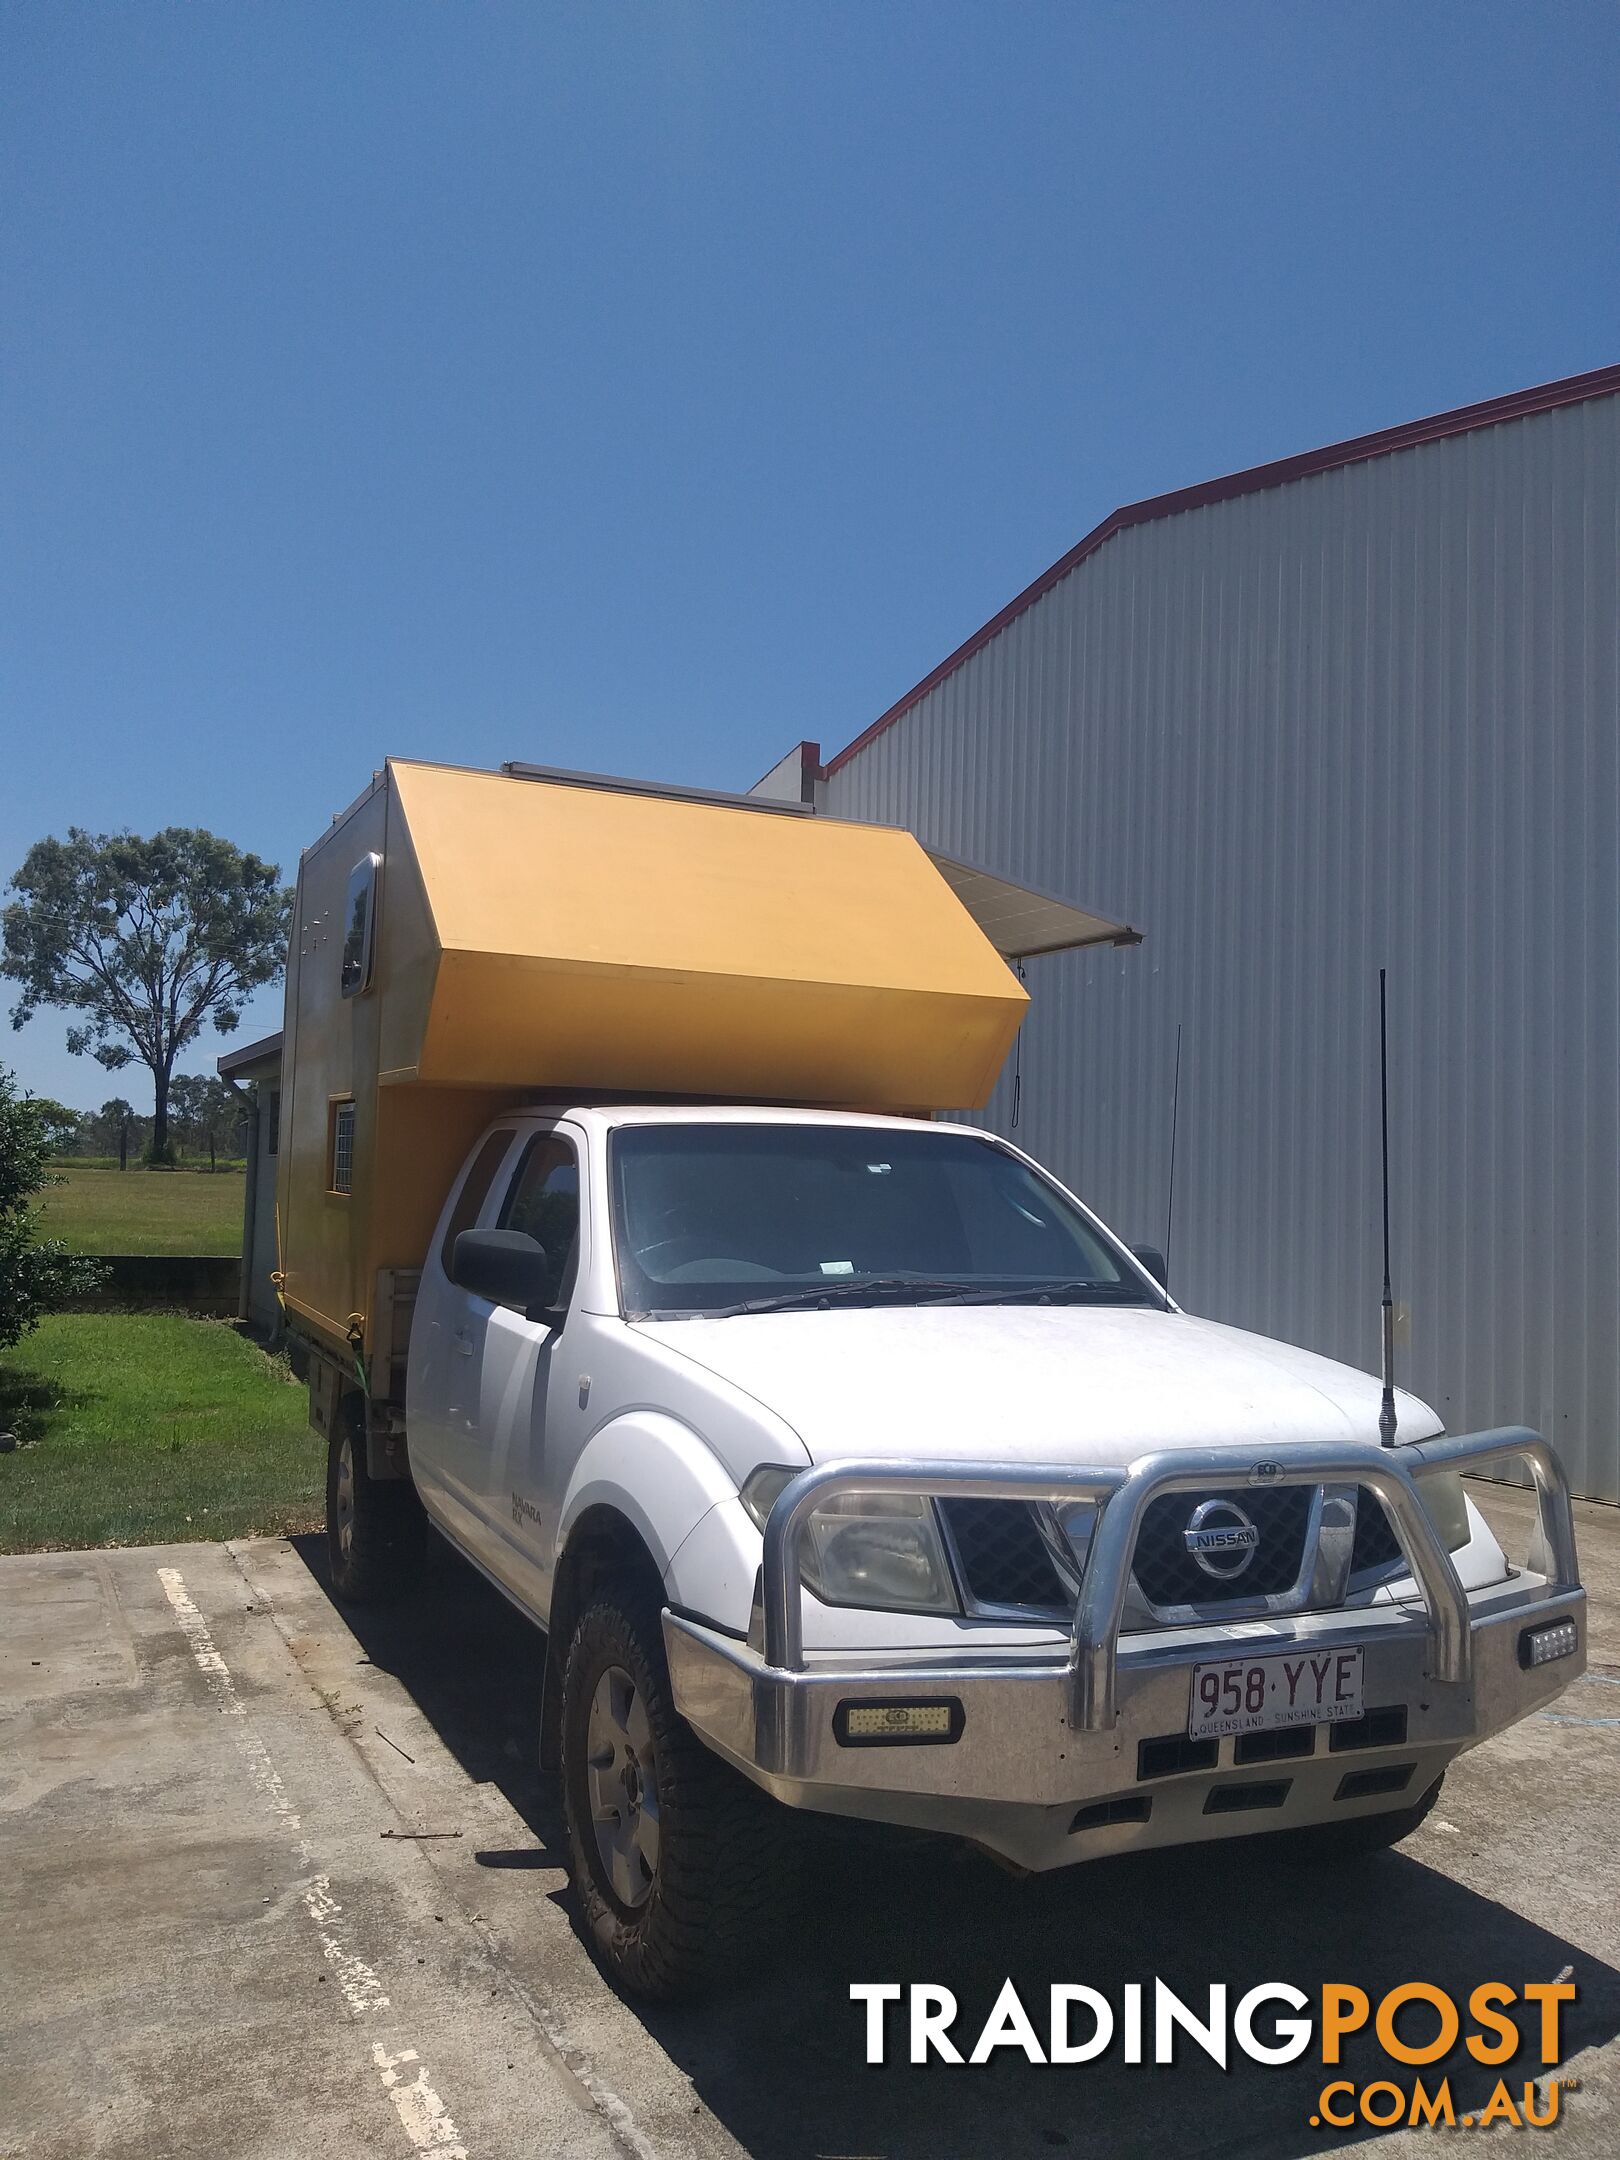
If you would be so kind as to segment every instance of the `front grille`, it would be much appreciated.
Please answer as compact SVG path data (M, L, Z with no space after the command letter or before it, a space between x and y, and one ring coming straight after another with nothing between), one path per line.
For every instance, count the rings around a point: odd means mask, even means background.
M951 1533L969 1594L979 1604L1063 1607L1073 1603L1072 1595L1065 1592L1027 1502L955 1498L940 1503Z
M1253 1782L1216 1787L1206 1795L1203 1807L1204 1815L1279 1809L1285 1804L1291 1788L1291 1779L1267 1782Z
M1407 1711L1405 1705L1393 1705L1367 1710L1360 1719L1332 1722L1329 1727L1329 1746L1331 1753L1404 1745L1407 1735Z
M1357 1498L1357 1513L1351 1564L1352 1573L1387 1565L1402 1558L1401 1549L1383 1505L1372 1491L1360 1487Z
M1315 1487L1292 1486L1160 1495L1143 1513L1133 1569L1144 1598L1155 1607L1212 1605L1286 1593L1298 1580L1305 1560L1304 1545ZM1072 1604L1027 1502L949 1498L938 1503L950 1530L968 1594L979 1605L1066 1608ZM1232 1576L1212 1576L1198 1566L1182 1537L1197 1506L1213 1498L1239 1507L1260 1534L1248 1566ZM1402 1558L1401 1549L1383 1507L1371 1490L1358 1490L1351 1573L1388 1566Z
M1404 1791L1411 1781L1416 1765L1410 1763L1348 1773L1342 1778L1335 1792L1335 1801L1365 1798Z
M1142 1781L1214 1768L1218 1760L1219 1744L1216 1738L1193 1739L1184 1734L1172 1734L1141 1741L1138 1748L1137 1778Z
M1225 1492L1165 1494L1151 1502L1143 1513L1135 1555L1135 1575L1144 1596L1153 1606L1203 1606L1281 1594L1291 1589L1300 1576L1314 1487L1286 1486ZM1200 1567L1183 1542L1183 1535L1195 1510L1207 1500L1219 1500L1237 1508L1253 1523L1260 1536L1247 1565L1235 1574L1213 1576Z
M1241 1735L1234 1741L1233 1762L1238 1767L1273 1761L1313 1756L1315 1743L1315 1727L1307 1725L1279 1730Z
M1124 1796L1090 1804L1079 1809L1070 1826L1071 1834L1094 1828L1129 1823L1142 1823L1151 1819L1152 1799L1146 1796Z

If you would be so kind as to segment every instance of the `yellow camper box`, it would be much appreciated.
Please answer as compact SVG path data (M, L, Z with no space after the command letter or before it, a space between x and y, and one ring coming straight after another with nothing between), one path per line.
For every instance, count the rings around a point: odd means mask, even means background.
M1045 901L926 852L909 832L723 800L392 760L301 860L287 987L278 1206L283 1299L297 1322L369 1360L403 1353L389 1337L390 1282L420 1265L450 1184L479 1128L502 1107L545 1096L689 1097L917 1112L984 1102L1023 1018L1027 994L975 916L1032 934ZM1097 919L1098 941L1120 929Z

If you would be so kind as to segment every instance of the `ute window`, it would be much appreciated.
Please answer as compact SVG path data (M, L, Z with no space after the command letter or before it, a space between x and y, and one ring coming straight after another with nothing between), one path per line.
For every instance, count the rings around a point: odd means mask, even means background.
M500 1227L533 1236L544 1248L549 1264L542 1304L561 1310L569 1301L577 1268L579 1229L579 1185L577 1161L572 1145L555 1134L539 1134L530 1142L514 1176L500 1219Z
M453 1209L441 1244L440 1257L445 1274L453 1279L451 1264L455 1242L460 1233L474 1227L495 1177L513 1139L514 1128L497 1129L486 1138L464 1180Z
M924 1301L948 1297L983 1303L1044 1298L1148 1305L1161 1302L1121 1250L1049 1181L990 1140L967 1134L877 1127L740 1123L624 1126L613 1135L610 1155L616 1261L624 1310L639 1315L780 1309L799 1304Z

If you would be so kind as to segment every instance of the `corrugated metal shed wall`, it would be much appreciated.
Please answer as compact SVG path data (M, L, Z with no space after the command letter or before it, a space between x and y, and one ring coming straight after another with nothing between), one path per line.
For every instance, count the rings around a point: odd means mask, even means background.
M1620 399L1613 396L1408 450L1138 526L1115 536L830 778L828 811L913 825L925 842L1142 924L1142 948L1032 961L1019 1137L1134 1241L1163 1242L1175 1027L1185 1025L1174 1245L1175 1288L1190 1308L1376 1368L1378 1334L1376 975L1390 967L1396 1293L1412 1312L1401 1375L1459 1431L1523 1418L1557 1440L1581 1494L1620 1499ZM1003 1078L987 1121L1008 1130L1011 1080Z

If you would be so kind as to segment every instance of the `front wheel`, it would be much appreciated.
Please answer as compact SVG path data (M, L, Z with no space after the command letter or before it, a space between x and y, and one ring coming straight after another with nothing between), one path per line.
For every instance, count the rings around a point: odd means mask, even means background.
M708 1751L673 1707L658 1604L650 1595L626 1589L603 1594L579 1619L567 1656L562 1699L562 1780L570 1865L588 1940L610 1977L636 1996L666 2000L701 1991L740 1969L783 1888L781 1809Z
M326 1499L327 1562L337 1596L351 1603L385 1602L402 1594L418 1578L422 1556L423 1518L414 1488L406 1481L372 1479L367 1464L363 1409L345 1406L329 1442Z

